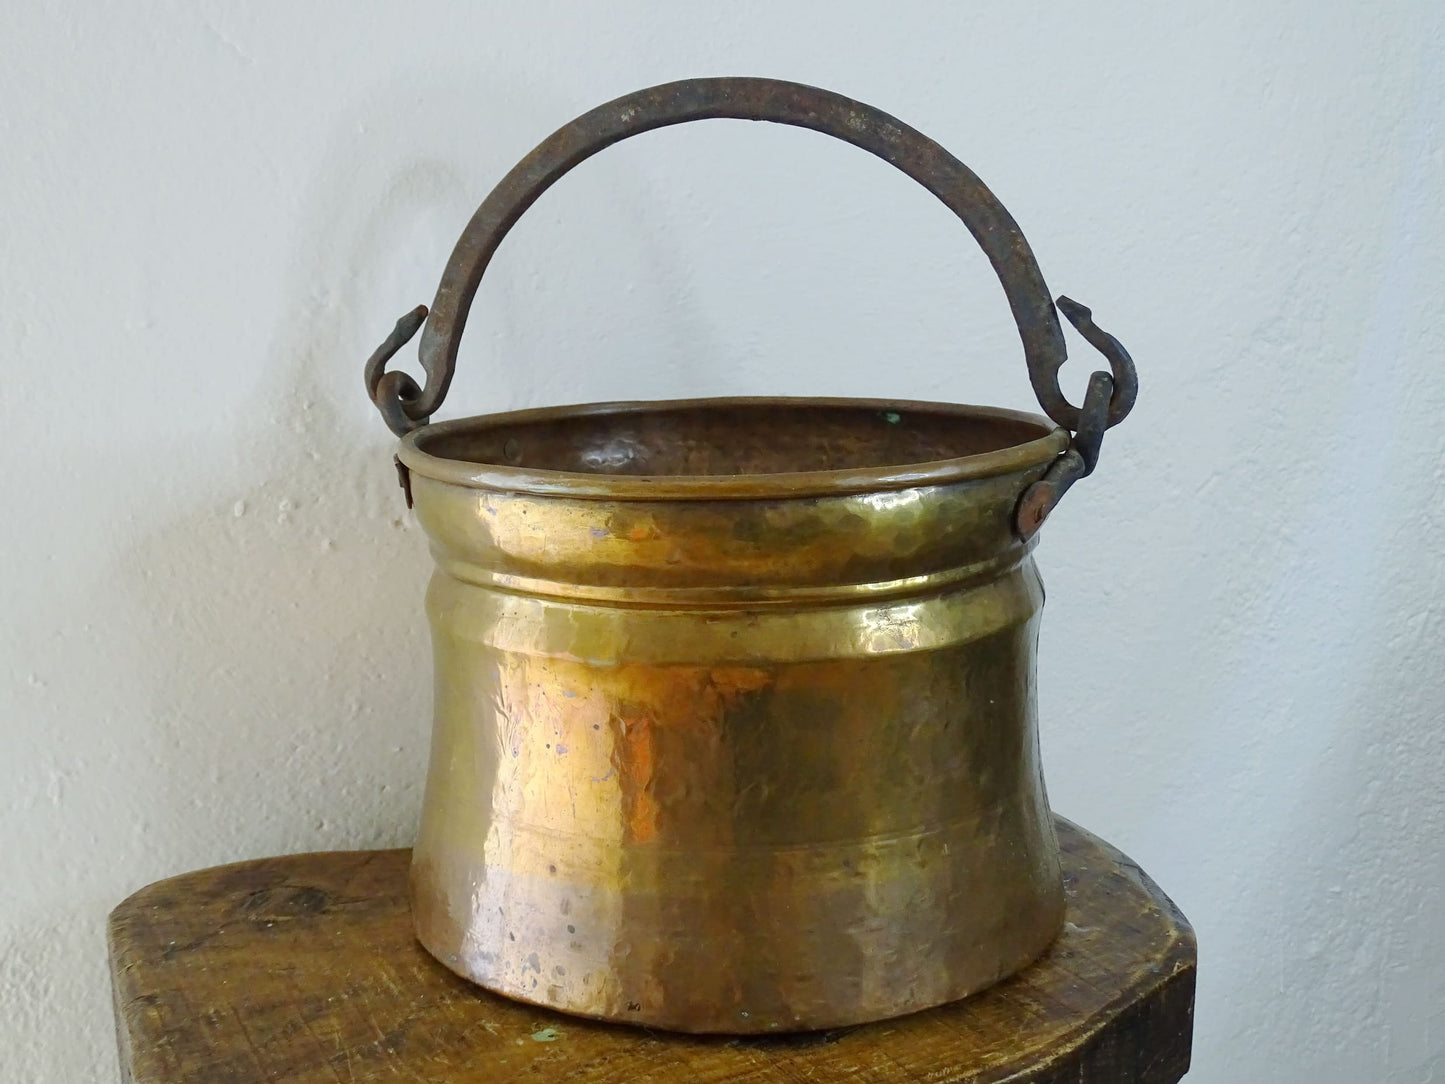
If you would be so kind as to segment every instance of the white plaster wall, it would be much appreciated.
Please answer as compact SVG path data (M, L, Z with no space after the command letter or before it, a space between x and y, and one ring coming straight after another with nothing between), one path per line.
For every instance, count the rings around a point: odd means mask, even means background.
M102 923L109 907L146 882L195 867L286 851L404 845L418 815L430 684L420 597L430 561L393 485L388 436L361 392L361 362L402 311L429 298L456 233L493 182L538 140L577 112L630 89L694 74L769 74L836 88L914 122L973 165L1022 223L1053 289L1082 299L1135 353L1143 387L1135 415L1107 441L1103 463L1051 522L1038 555L1050 591L1039 681L1046 763L1054 805L1135 855L1194 920L1202 943L1194 1073L1197 1082L1445 1081L1445 744L1445 316L1445 11L1436 0L971 5L947 3L251 3L139 0L121 5L9 3L0 15L0 409L0 1080L54 1082L115 1079ZM810 133L720 121L657 133L609 151L558 185L508 239L481 291L448 410L455 414L593 399L748 393L882 395L1032 406L1016 339L985 261L949 214L879 161ZM1078 339L1066 389L1078 396L1094 355Z

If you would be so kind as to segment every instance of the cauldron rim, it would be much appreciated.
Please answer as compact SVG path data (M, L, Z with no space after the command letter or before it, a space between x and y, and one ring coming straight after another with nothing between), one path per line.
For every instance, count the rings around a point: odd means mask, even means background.
M929 401L823 397L715 397L698 399L613 401L527 409L466 417L425 425L401 438L398 458L409 470L425 478L469 488L547 496L615 500L720 500L806 498L933 486L997 477L1048 464L1068 447L1069 433L1041 415L1004 408ZM800 411L856 412L859 419L881 416L892 421L910 416L999 429L1012 428L1035 435L977 453L857 467L722 474L684 473L613 473L601 470L567 470L445 455L446 446L516 427L554 427L656 416L738 411L777 411L781 420Z

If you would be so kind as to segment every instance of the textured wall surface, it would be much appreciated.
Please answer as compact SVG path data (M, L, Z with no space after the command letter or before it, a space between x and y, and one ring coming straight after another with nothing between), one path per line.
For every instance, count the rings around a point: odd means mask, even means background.
M430 668L420 603L430 560L393 484L388 436L361 392L361 362L402 311L429 298L455 235L491 184L541 137L583 109L640 86L697 74L770 74L834 88L901 116L957 152L993 187L1027 232L1052 289L1080 298L1132 349L1142 375L1139 407L1047 529L1037 557L1050 589L1039 682L1045 758L1054 806L1134 854L1196 922L1201 944L1196 1082L1445 1081L1445 664L1445 10L1437 3L997 4L289 3L135 2L123 5L11 3L0 17L0 410L6 436L0 528L0 1078L18 1083L115 1079L102 924L108 908L144 883L185 869L284 851L402 845L415 829L427 738ZM884 163L808 132L716 121L652 134L598 157L546 195L503 246L475 307L450 414L610 398L752 393L882 395L1033 406L1003 295L962 227ZM1077 397L1095 355L1070 333L1076 359L1064 386Z

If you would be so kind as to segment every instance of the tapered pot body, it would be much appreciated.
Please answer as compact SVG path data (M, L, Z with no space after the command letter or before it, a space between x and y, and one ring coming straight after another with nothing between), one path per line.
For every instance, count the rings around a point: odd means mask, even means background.
M749 1033L831 1027L907 1013L967 995L1015 971L1045 949L1063 921L1059 863L1037 752L1034 661L1043 587L1013 519L1020 495L1066 447L1067 434L1033 415L938 405L825 400L618 404L519 413L427 426L404 439L400 458L438 566L426 598L435 651L435 717L430 767L411 884L419 940L449 968L497 992L572 1013L684 1031Z

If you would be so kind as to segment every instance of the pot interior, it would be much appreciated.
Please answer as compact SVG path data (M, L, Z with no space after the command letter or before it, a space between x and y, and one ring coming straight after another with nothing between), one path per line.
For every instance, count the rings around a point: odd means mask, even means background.
M797 399L793 400L709 400L675 403L635 403L547 409L478 417L425 427L414 435L416 447L428 455L465 463L598 475L708 477L877 469L975 456L1039 440L1055 429L1046 419L1010 411L940 404Z

